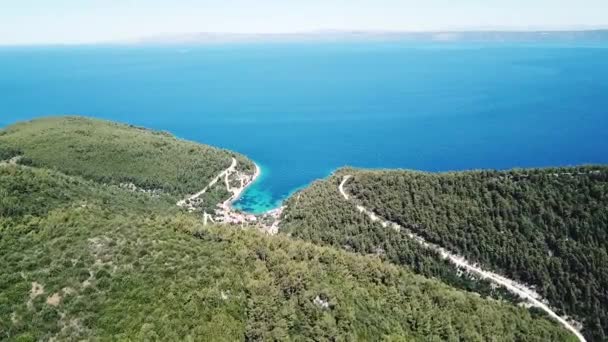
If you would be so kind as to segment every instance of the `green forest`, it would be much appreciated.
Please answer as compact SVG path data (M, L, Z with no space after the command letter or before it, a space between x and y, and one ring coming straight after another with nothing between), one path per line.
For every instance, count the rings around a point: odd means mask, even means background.
M198 340L203 337L216 341L309 340L329 341L366 340L484 341L490 339L506 341L521 340L573 340L573 336L543 315L502 301L481 298L382 261L377 256L362 256L281 236L270 237L255 231L229 227L203 226L199 217L177 208L171 193L157 196L131 191L91 175L88 167L69 166L67 174L58 167L40 167L41 161L25 165L0 165L0 318L0 339L20 341L97 339L142 340ZM119 171L113 176L122 179Z
M385 228L377 222L373 222L366 216L360 213L353 204L343 200L337 188L342 177L334 176L327 180L318 181L293 196L287 201L280 232L296 238L305 240L321 245L326 245L366 255L375 255L394 264L407 266L416 273L432 278L437 278L448 284L464 290L477 292L482 295L498 299L507 299L516 303L517 299L501 288L493 287L490 283L476 279L460 272L456 267L439 257L436 252L422 247L405 235L394 230Z
M0 131L0 161L15 156L22 156L21 164L57 170L70 175L76 175L99 182L118 185L130 183L144 190L158 190L180 198L188 194L196 193L202 189L218 174L230 165L233 157L237 158L239 170L253 174L255 165L243 156L233 152L178 139L166 132L155 131L140 127L81 117L50 117L16 124Z
M0 162L0 340L17 341L59 340L123 340L310 341L576 341L575 337L540 311L520 305L502 291L465 275L408 240L369 224L356 210L337 199L337 176L315 184L289 199L282 234L271 236L243 227L204 225L199 215L176 206L176 198L200 190L235 157L243 171L251 172L254 164L238 154L177 139L166 133L79 117L47 118L19 124L0 131L0 153L3 161L22 155L17 164ZM373 184L358 173L347 189L366 202L364 184ZM145 189L162 189L160 193L133 191L121 185L126 181ZM210 201L223 201L226 194L212 190ZM176 174L180 173L190 180L184 184Z
M346 190L360 203L380 216L410 229L430 241L460 254L497 272L531 285L562 314L572 316L584 324L584 332L590 340L605 340L608 329L608 218L608 168L596 166L516 170L508 171L478 171L435 174L409 171L370 171L346 169L329 179L297 194L288 201L293 205L287 213L284 232L312 241L320 241L364 253L369 253L379 246L392 263L405 264L422 274L434 274L445 279L435 266L438 262L432 260L418 261L422 253L399 237L399 233L377 227L361 228L367 225L364 215L346 205L339 197L337 186L342 174L348 173L354 176L346 185ZM298 226L307 227L298 231Z

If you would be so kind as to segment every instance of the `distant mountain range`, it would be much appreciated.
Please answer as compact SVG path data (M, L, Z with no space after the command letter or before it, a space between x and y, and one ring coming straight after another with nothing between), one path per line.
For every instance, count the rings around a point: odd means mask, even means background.
M574 30L564 31L542 30L518 31L485 30L473 31L450 31L416 32L378 31L344 31L334 30L292 33L204 33L170 34L145 37L129 41L126 43L177 43L208 43L231 42L282 42L305 41L352 41L361 40L384 41L394 41L398 40L407 41L493 41L497 42L506 41L566 41L608 41L608 29L595 29L593 30Z

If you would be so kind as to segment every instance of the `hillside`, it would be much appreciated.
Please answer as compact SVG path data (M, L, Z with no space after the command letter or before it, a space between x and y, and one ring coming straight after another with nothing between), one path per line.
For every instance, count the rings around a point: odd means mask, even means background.
M250 174L254 173L254 164L244 157L233 152L178 139L168 133L149 130L144 128L81 117L51 117L15 124L0 132L0 160L18 155L22 157L20 163L40 167L54 169L70 175L76 175L102 183L132 185L140 189L161 192L181 198L188 194L195 193L202 189L219 173L230 166L233 156L239 161L238 168L242 171Z
M166 139L157 133L78 118L76 125L102 125L108 136L130 135L128 140L115 139L110 145L114 152L112 157L101 150L66 152L78 162L69 163L65 156L46 156L40 150L61 152L60 146L74 146L80 134L67 134L64 139L47 132L49 144L39 146L29 141L22 146L17 141L26 140L24 130L50 122L45 120L14 126L0 133L5 159L20 155L29 166L0 162L0 270L0 339L24 341L45 340L117 339L126 340L177 340L206 338L214 341L257 340L421 340L573 341L574 337L540 312L456 289L437 280L424 278L403 267L384 262L376 256L364 256L281 236L271 236L230 226L203 225L200 218L176 206L171 177L163 172L149 173L141 178L122 161L135 153L126 146L140 139ZM190 158L189 150L176 148L170 157L163 148L152 149L133 165L143 165ZM166 192L156 193L133 191L119 185L128 177L168 185ZM100 165L117 160L111 179L89 166L84 160ZM203 157L195 163L206 164Z
M316 244L327 245L353 252L376 255L397 265L405 265L417 273L429 277L437 278L448 284L464 290L477 292L485 296L517 300L499 288L493 287L490 283L478 280L460 272L458 268L441 259L437 253L422 247L410 238L391 229L387 229L363 215L350 203L343 200L338 191L340 177L336 176L326 180L316 182L293 196L287 201L280 232L296 238L310 241Z
M365 340L386 337L483 340L496 335L502 340L567 340L569 336L552 322L509 304L479 298L382 262L374 257L359 256L281 237L268 237L258 233L223 227L204 227L196 217L178 213L174 205L158 198L101 185L52 171L5 165L0 168L0 191L3 199L0 217L0 264L4 270L0 278L0 328L3 338L24 340L81 338L172 339L206 336L215 340L315 339L343 338Z
M608 275L605 266L608 262L608 167L587 167L499 171L482 171L434 174L406 171L385 171L343 170L333 177L295 195L289 202L282 231L307 240L348 247L362 253L368 253L375 248L381 248L386 258L394 263L408 265L423 274L446 278L444 268L433 266L439 263L427 249L430 260L421 263L419 249L405 233L384 228L378 223L373 223L353 206L339 197L337 186L345 173L353 174L352 179L345 184L345 190L357 203L383 218L407 228L425 239L508 277L533 286L560 314L573 316L584 325L584 333L591 340L604 340L607 326L607 301ZM322 230L317 227L331 227ZM357 221L366 222L361 226Z

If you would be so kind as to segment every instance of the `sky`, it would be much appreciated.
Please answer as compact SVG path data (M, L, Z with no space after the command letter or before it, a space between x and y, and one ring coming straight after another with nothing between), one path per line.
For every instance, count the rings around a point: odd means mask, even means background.
M232 33L278 33L326 30L366 30L419 31L498 29L571 29L608 27L608 0L0 0L0 44L90 43L123 40L166 34L209 32Z

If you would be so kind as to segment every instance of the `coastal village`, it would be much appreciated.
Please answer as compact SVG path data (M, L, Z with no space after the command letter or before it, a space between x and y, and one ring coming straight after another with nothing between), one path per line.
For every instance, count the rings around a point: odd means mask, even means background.
M203 190L177 203L178 206L185 208L190 212L202 211L204 224L212 223L216 223L254 227L271 235L277 234L279 226L281 215L285 207L280 207L259 215L248 214L234 209L232 205L242 194L260 175L260 169L256 164L254 174L248 174L237 169L238 162L236 158L232 158L232 162L230 166L213 179ZM230 195L228 199L221 203L217 204L212 213L208 213L204 208L206 194L219 186L224 188Z

